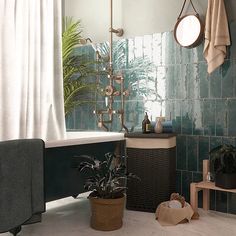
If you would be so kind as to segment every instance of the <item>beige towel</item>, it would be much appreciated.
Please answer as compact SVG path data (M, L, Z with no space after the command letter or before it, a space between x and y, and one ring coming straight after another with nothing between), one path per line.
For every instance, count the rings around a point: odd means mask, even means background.
M176 225L179 223L183 223L184 221L189 222L194 213L191 206L187 203L185 203L185 207L181 208L170 208L168 205L169 201L168 201L160 204L156 210L156 214L155 212L156 218L162 226L165 226Z
M204 56L208 64L208 73L211 73L219 66L224 63L224 59L226 55L226 46L230 45L230 39L228 25L227 17L224 2L224 0L208 0L208 6L206 18L205 35Z

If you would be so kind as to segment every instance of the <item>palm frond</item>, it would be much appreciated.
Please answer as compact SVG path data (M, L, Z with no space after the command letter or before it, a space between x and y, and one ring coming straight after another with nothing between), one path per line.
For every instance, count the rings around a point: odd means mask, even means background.
M64 30L62 36L62 47L63 61L67 59L71 54L75 46L79 45L80 43L80 39L82 38L81 34L82 32L81 28L81 24L80 20L74 21L72 17L65 17L63 20L63 26Z
M81 46L80 40L82 39L82 31L81 24L80 20L75 20L71 17L65 17L63 20L62 46L63 62L63 71L64 93L64 99L65 115L67 116L75 107L87 103L94 101L88 99L82 100L83 97L81 95L85 94L85 95L96 90L95 77L98 73L95 66L98 62L94 59L88 58L86 54L82 54L79 49L77 51L78 46Z

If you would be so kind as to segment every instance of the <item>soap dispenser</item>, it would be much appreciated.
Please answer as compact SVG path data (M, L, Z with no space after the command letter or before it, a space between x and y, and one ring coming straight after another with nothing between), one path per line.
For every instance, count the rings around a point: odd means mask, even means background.
M144 120L142 122L142 132L145 133L150 133L151 131L151 123L148 117L147 112L145 112Z

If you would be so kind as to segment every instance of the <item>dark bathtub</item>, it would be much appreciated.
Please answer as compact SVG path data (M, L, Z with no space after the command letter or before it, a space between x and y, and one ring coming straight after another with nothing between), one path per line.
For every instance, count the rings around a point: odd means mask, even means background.
M105 153L110 152L115 152L119 155L124 155L124 135L120 133L91 132L77 132L75 133L69 133L68 139L63 140L46 142L45 165L45 196L46 202L66 197L73 196L75 197L79 194L85 192L83 187L84 181L84 177L76 168L83 159L79 155L91 155L96 157L101 160L104 158Z

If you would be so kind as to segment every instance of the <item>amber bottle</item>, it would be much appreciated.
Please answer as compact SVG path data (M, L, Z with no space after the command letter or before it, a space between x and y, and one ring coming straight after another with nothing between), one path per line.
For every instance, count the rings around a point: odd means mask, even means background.
M145 116L143 121L142 122L142 132L145 133L150 133L151 131L151 123L149 119L148 118L147 112L145 112Z

